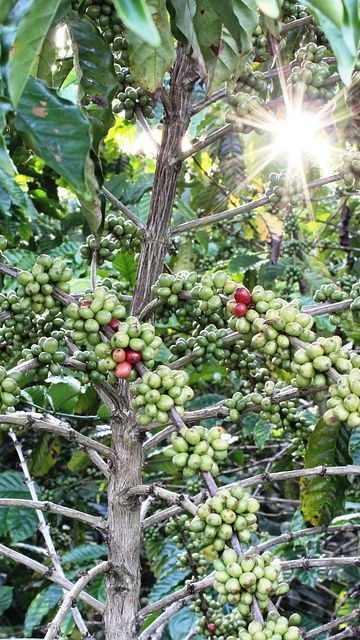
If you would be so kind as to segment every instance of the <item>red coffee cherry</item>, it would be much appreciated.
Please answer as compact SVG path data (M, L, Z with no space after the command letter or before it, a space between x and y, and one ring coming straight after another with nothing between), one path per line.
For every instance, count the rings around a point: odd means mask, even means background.
M139 363L141 360L141 354L140 352L129 349L127 349L126 352L126 361L133 365Z
M234 314L239 317L245 316L248 310L247 306L244 303L240 302L236 304L234 308Z
M240 287L236 289L234 296L236 302L238 303L242 303L248 306L252 304L252 296L251 294L246 287Z
M117 365L115 369L115 376L120 379L123 379L128 378L132 370L132 367L130 363L126 361L125 361L118 364Z

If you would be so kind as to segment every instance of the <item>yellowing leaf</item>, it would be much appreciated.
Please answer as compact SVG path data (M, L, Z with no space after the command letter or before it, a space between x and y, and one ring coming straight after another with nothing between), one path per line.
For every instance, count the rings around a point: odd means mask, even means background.
M280 237L283 233L283 224L281 220L276 216L267 212L256 215L255 224L261 240L264 241L270 240L272 236Z

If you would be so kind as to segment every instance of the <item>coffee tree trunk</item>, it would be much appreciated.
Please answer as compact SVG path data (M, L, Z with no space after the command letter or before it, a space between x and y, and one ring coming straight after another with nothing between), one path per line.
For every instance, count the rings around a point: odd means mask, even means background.
M134 428L135 420L131 407L128 385L125 381L119 385L119 405L112 416L112 447L115 455L108 495L109 512L108 521L108 538L110 569L107 580L107 598L105 616L106 640L137 640L136 616L139 606L141 576L140 555L141 540L140 501L136 499L129 500L126 493L129 487L141 484L141 470L143 462L141 441ZM191 68L184 50L180 45L177 52L177 58L171 74L171 86L169 94L164 97L165 114L162 138L157 161L152 198L146 232L141 253L132 311L137 314L151 299L151 287L162 270L169 242L169 228L171 215L181 163L172 161L181 151L181 144L189 123L191 106L190 99L196 77Z

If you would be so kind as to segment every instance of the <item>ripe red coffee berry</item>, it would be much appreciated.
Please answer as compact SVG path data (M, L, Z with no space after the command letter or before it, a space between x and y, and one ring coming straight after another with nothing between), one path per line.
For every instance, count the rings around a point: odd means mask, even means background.
M252 296L246 287L240 287L236 289L234 296L236 302L238 303L242 303L248 306L252 303Z
M234 308L234 314L239 317L245 316L248 310L247 306L244 303L240 302L236 304Z
M117 318L112 318L110 322L108 324L109 327L115 331L117 331L117 330L119 326L119 320L115 319Z
M138 364L141 360L141 353L137 351L134 351L130 349L127 349L126 352L126 361L133 365L136 364Z
M125 361L118 364L117 365L115 369L115 376L120 379L128 378L132 370L132 367L130 363L126 361Z
M115 362L120 363L124 362L126 359L126 354L125 350L121 348L116 348L112 353L112 357Z
M213 623L209 623L207 626L207 630L211 633L215 633L216 631L216 625Z

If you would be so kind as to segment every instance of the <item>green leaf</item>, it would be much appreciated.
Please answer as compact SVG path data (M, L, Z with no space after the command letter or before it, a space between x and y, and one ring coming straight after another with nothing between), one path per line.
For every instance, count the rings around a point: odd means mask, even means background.
M258 22L258 11L254 0L223 0L221 3L216 0L209 0L210 5L222 20L224 25L235 40L237 46L240 54L244 61L246 57L252 50L252 35Z
M101 222L101 215L97 196L98 186L94 176L94 168L89 156L91 146L90 123L83 113L80 107L58 96L54 90L48 88L44 82L30 77L18 106L15 124L16 128L24 133L29 144L36 153L52 168L65 178L78 195L92 232L95 234Z
M160 44L160 36L152 18L151 13L145 1L146 0L113 0L114 5L120 18L128 28L130 30L137 34L143 40L154 47L158 47Z
M32 74L38 78L45 81L49 87L53 87L53 66L56 61L56 52L57 54L55 39L56 29L51 29L47 34L33 68Z
M170 619L168 627L171 640L180 640L186 637L186 634L189 633L189 630L196 626L198 619L197 615L187 607L183 607L180 611L176 612Z
M329 41L334 54L336 58L339 72L342 79L345 84L350 84L352 74L358 55L358 48L360 37L360 18L358 8L358 0L322 0L304 0L303 4L309 8L315 16Z
M220 45L216 58L215 64L209 67L208 93L210 94L214 92L232 78L239 75L241 66L241 60L239 57L239 52L235 38L231 35L227 29L223 26Z
M280 9L282 2L278 2L278 0L255 0L258 7L264 14L274 19L278 19L280 15Z
M73 16L68 23L72 44L75 66L80 88L79 103L85 94L94 97L101 97L101 104L91 103L88 110L88 115L92 126L93 138L93 147L97 152L100 143L114 122L112 107L112 101L118 88L118 83L114 69L113 58L109 45L105 42L97 28L90 19L85 16L81 19Z
M132 76L141 87L151 92L162 87L164 74L169 70L175 59L175 48L170 28L169 16L166 9L166 0L148 0L148 6L160 36L160 44L155 48L149 44L145 44L142 36L130 31L127 37L131 71Z
M131 286L134 286L135 282L137 268L135 259L132 254L124 253L119 252L116 257L113 263L114 266L122 277L128 281Z
M59 7L61 0L53 0L51 3L46 0L33 0L32 4L20 23L18 27L14 43L9 55L9 72L8 83L10 96L15 107L17 107L23 92L36 58L40 52L47 33L53 21Z
M72 377L67 377L58 380L55 378L53 383L50 386L47 392L47 395L54 411L61 411L67 413L72 413L78 401L78 397L80 392L81 386L80 382L76 379Z
M343 509L344 496L348 481L345 477L339 476L329 477L321 476L303 477L300 482L300 498L301 510L305 521L315 526L330 523L333 517ZM326 425L321 418L310 436L304 463L305 469L323 465L346 464L349 460L348 449L349 433L344 425Z
M11 9L14 5L16 1L17 0L2 0L1 4L0 5L0 22L3 22Z
M247 253L242 252L232 258L229 264L229 268L232 273L235 273L242 270L242 269L247 268L256 264L261 260L257 254Z
M63 564L67 564L81 566L85 565L86 566L94 561L107 555L107 549L106 545L92 544L85 544L74 548L69 551L62 556L62 560Z
M24 623L24 634L27 636L32 636L33 629L41 623L44 617L48 615L57 604L62 596L62 589L56 585L51 585L46 589L39 592L30 604L27 610Z
M264 448L265 444L269 438L272 430L272 424L260 418L256 423L254 429L253 433L255 442L261 450Z
M221 43L222 24L218 15L209 4L208 0L196 0L196 12L193 19L194 28L195 30L208 75L211 75L213 70L217 64L219 51Z
M196 69L200 76L200 78L205 78L207 74L205 64L199 43L197 33L195 29L195 25L193 20L196 12L196 0L171 0L172 13L173 21L179 31L191 49L192 58L195 64Z
M84 469L89 465L89 458L85 452L81 451L75 451L72 455L67 465L69 471L75 473Z
M36 530L38 523L36 513L29 509L20 509L15 507L7 508L2 507L0 510L0 535L9 534L13 543L24 540L31 536ZM0 498L30 499L30 495L27 487L24 483L23 475L20 472L8 471L0 474Z
M55 440L47 433L43 433L38 438L32 453L31 460L30 471L33 476L41 476L46 475L51 468L57 463L57 456L60 450L59 440Z
M0 615L2 615L6 609L7 609L11 606L13 598L13 587L1 585L0 588Z
M354 429L350 437L349 444L349 452L352 459L352 463L355 465L360 465L360 428L355 428L357 429Z

